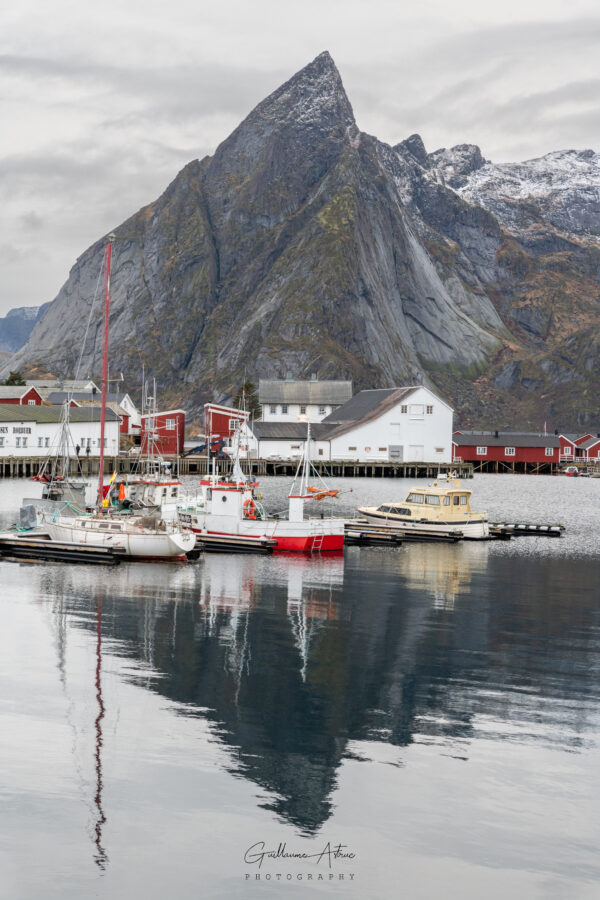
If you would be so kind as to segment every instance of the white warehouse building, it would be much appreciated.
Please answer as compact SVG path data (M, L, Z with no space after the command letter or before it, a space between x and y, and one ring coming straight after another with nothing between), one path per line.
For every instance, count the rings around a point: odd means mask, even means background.
M448 463L452 461L452 432L453 410L445 401L424 386L414 386L361 391L318 423L311 425L312 448L311 455L314 459L364 462L373 461L390 461L403 462L418 461ZM291 459L298 457L303 453L307 430L306 420L289 422L261 421L247 424L243 444L246 454L253 457Z
M319 422L352 398L352 381L320 381L314 376L309 380L294 380L290 378L283 380L259 380L258 398L261 405L263 422L293 423L298 421L300 416L311 422Z
M0 404L0 458L15 457L43 457L57 450L60 439L63 408L59 406L24 406L12 404ZM69 412L69 426L73 442L71 452L79 445L81 457L91 456L98 457L100 452L100 407L72 407ZM111 457L119 454L119 433L121 418L113 411L107 408L105 431L105 453Z

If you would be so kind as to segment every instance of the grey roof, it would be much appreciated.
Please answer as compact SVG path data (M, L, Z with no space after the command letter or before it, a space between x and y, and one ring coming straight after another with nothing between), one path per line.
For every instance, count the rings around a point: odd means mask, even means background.
M95 394L89 391L85 392L59 391L52 391L46 397L47 401L52 404L62 404L68 399L72 399L77 402L89 404L91 401L97 404L101 397L100 391ZM119 393L107 393L107 402L116 403L120 403L127 396L127 392Z
M5 398L20 398L31 389L31 386L13 385L0 385L0 401Z
M308 381L280 380L266 380L260 379L258 394L260 404L280 403L288 404L342 405L352 397L352 381L324 381L312 380Z
M596 444L600 442L600 434L598 436L590 438L586 441L578 445L579 446L584 449L588 449Z
M361 391L349 400L341 407L335 410L322 421L330 423L357 422L361 420L366 416L376 411L382 404L398 395L396 402L400 400L402 396L413 392L416 388L401 387L397 388L366 390Z
M253 423L247 423L258 440L284 440L288 439L305 441L307 433L307 422L268 422L258 421ZM328 434L332 431L332 426L319 423L311 423L310 429L312 438L316 440L327 439Z
M50 379L28 380L26 382L27 386L32 386L37 388L67 390L76 390L85 391L88 384L95 384L92 379L81 379L77 380L69 379L57 379Z
M527 433L499 432L497 438L495 432L484 432L464 431L460 433L456 432L453 435L453 442L459 446L501 446L524 447L560 447L559 436L553 434Z
M24 422L55 423L61 421L62 411L62 406L36 406L9 404L0 404L0 422ZM99 406L86 406L84 407L71 407L69 414L69 418L72 423L100 421L101 410ZM106 409L106 421L117 421L121 418L111 409Z

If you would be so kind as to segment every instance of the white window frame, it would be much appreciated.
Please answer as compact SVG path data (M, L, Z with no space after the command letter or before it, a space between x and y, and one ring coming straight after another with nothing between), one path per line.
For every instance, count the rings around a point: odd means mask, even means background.
M36 405L36 401L31 399L28 400L28 405Z
M514 447L506 447L504 448L505 454L505 456L515 456L516 454L516 448Z
M276 414L277 412L277 406L275 405L271 405L270 404L269 409L270 414Z
M430 415L433 414L433 405L426 405L426 414Z
M281 414L283 415L287 415L288 413L288 404L282 404L281 409Z
M565 446L563 449L562 454L565 456L572 456L572 447L570 446Z
M488 447L486 446L477 446L476 449L476 455L479 456L486 456L488 452Z
M550 457L554 456L554 448L550 447L546 447L545 450L545 456Z
M166 418L166 430L173 431L175 430L175 419L168 418L167 420ZM231 427L231 421L233 420L230 420L230 429Z
M325 415L326 411L326 407L324 406L319 406L318 411L319 409L319 415Z
M403 414L407 414L408 410L408 406L406 405L401 405L400 409L400 413Z
M305 405L301 405L300 408L300 414L302 415L306 415L306 411L307 407Z

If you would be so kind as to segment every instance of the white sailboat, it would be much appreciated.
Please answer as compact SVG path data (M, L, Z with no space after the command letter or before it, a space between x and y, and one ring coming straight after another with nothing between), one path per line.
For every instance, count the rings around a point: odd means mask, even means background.
M108 338L111 254L114 235L110 235L105 248L105 304L100 449L98 493L95 512L90 515L68 516L57 512L45 519L45 527L52 540L70 542L82 545L107 546L120 550L130 557L149 559L165 559L184 558L195 546L195 534L177 524L152 517L111 514L103 483L104 455L104 439L106 412L106 397L108 377Z

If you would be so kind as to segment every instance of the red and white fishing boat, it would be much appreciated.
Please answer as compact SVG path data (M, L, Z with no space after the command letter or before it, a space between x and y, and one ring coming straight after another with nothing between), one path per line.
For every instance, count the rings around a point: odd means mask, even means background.
M310 425L308 425L304 454L300 462L288 496L287 516L268 515L256 492L259 483L248 478L242 471L239 460L239 431L234 437L234 468L232 477L222 476L216 471L200 481L201 494L188 506L178 508L178 522L184 527L190 528L196 533L254 538L259 545L266 538L276 541L275 552L290 552L309 553L342 551L344 543L344 518L320 515L305 516L305 505L310 505L316 512L321 501L328 497L334 497L340 492L328 489L315 472L320 485L315 487L308 484L311 467L310 458Z

